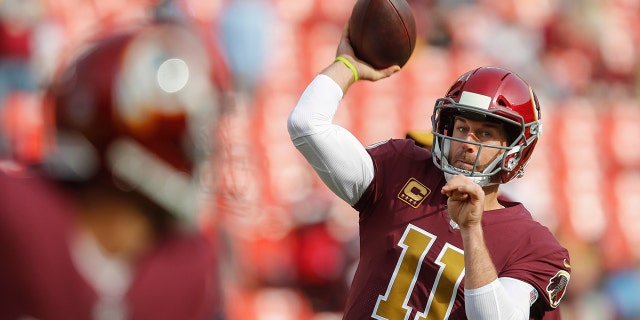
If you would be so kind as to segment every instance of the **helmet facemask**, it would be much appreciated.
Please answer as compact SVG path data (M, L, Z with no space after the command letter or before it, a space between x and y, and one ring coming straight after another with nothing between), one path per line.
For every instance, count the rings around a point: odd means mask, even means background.
M432 125L434 129L433 160L435 165L444 172L447 181L454 175L463 174L482 186L506 182L500 178L502 172L511 172L516 168L525 146L530 142L525 139L526 126L521 116L507 110L484 110L474 107L457 103L451 98L437 99L432 119ZM507 146L494 145L460 139L453 137L454 122L457 117L478 121L485 121L503 124L508 139ZM477 146L477 152L471 170L454 167L449 161L451 140ZM481 171L477 170L479 160L481 155L491 149L498 149L503 151ZM534 136L531 141L535 140Z

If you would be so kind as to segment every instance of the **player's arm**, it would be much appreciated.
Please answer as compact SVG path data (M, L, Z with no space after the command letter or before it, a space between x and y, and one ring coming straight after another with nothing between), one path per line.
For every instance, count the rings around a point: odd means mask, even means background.
M333 118L343 95L343 91L334 79L321 73L312 81L303 93L288 119L288 132L293 143L311 165L326 185L337 195L351 205L355 204L372 180L374 171L372 159L363 146L352 134L345 129L333 123Z
M517 279L505 277L502 277L484 286L474 289L465 289L465 306L466 314L469 319L522 319L526 320L529 319L532 293L535 290L533 286L523 281Z
M508 282L503 279L499 279L484 240L482 227L480 223L460 228L464 246L465 274L465 308L467 315L470 319L506 319L513 320L520 319L525 320L529 319L529 294L533 288L524 282L517 280L523 286L512 285L508 292L503 284Z
M530 298L534 287L525 282L511 278L498 278L496 270L485 243L481 224L478 223L461 230L464 245L465 275L465 310L469 319L491 320L492 319L525 320L529 319Z
M465 309L468 317L474 319L529 319L529 288L516 286L507 292L502 282L498 277L496 270L485 242L481 221L485 208L485 194L483 189L476 183L462 175L457 175L450 178L442 189L442 193L448 195L447 208L450 217L459 225L464 249L465 279Z
M399 70L399 66L394 66L381 70L376 70L355 58L348 36L348 31L345 27L336 55L348 62L335 61L322 71L305 90L288 119L288 130L292 141L296 147L305 157L326 185L337 195L351 205L355 204L373 179L373 163L370 156L360 142L352 134L342 127L333 124L333 118L337 110L340 101L351 85L358 79L374 81L387 77Z

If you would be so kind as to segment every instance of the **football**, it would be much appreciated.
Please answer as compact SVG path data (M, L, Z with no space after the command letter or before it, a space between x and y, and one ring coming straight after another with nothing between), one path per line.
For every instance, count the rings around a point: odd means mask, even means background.
M394 65L404 66L409 59L415 47L416 41L416 24L410 5L404 0L357 0L354 6L348 23L350 41L356 57L378 69L385 68Z

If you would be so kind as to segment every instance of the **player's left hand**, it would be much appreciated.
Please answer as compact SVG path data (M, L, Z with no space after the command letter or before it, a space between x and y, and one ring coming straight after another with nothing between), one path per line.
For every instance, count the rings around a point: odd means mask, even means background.
M455 175L446 183L440 192L448 196L447 207L448 205L448 212L453 221L457 223L461 229L466 229L480 225L483 212L484 212L484 204L485 194L483 189L479 185L463 175Z

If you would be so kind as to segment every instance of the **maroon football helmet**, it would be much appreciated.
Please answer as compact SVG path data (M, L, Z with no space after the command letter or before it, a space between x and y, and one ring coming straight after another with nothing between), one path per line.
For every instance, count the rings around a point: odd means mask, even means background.
M540 107L536 96L531 87L524 80L514 73L507 70L495 67L482 67L466 73L459 77L450 88L444 98L437 99L432 117L432 124L435 137L433 147L433 160L436 166L442 170L447 178L457 174L463 174L471 178L482 186L497 183L505 183L522 176L542 129L540 119ZM479 120L504 123L509 140L508 145L504 147L483 144L469 141L464 142L478 145L479 149L476 159L477 166L478 156L484 148L496 148L505 150L502 154L482 172L471 170L465 170L452 166L448 161L450 141L458 139L452 137L453 122L456 116Z
M87 46L62 72L50 90L48 99L55 121L55 150L46 160L44 166L49 174L60 181L79 183L105 181L142 194L169 212L179 216L194 213L196 204L204 173L211 166L210 151L213 147L216 122L225 97L224 85L216 82L216 72L227 70L226 66L212 63L210 50L195 31L178 23L162 22L103 37Z

